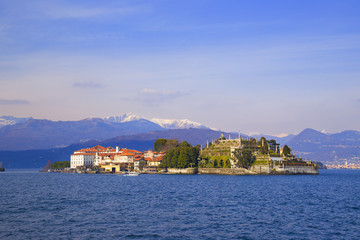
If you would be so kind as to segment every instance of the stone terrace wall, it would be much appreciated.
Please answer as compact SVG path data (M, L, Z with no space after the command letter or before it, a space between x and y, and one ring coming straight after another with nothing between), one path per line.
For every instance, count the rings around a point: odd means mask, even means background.
M306 175L315 175L319 174L319 172L317 168L313 166L301 166L277 165L267 164L264 164L260 165L253 165L250 170L255 172L258 174L262 174L269 175L267 174L274 175L295 175L299 174Z
M188 168L184 169L174 168L167 168L166 174L196 174L198 172L197 168Z
M242 168L198 168L198 173L201 174L208 174L227 175L252 175L256 174L255 172L247 170L248 169Z
M250 169L250 170L255 172L259 174L270 174L270 173L272 169L272 165L268 164L264 164L262 165L253 165Z
M287 174L291 175L295 174L308 175L318 175L319 173L318 169L312 166L287 166L285 165L284 167L276 166L274 168L275 172L279 174Z

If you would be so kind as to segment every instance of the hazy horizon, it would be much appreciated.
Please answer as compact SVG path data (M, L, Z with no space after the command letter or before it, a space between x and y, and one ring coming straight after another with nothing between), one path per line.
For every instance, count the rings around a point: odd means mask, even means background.
M57 120L78 120L90 117L104 117L124 114L129 112L149 118L186 119L226 131L255 132L274 135L298 133L306 128L329 132L340 132L344 130L359 130L360 108L360 25L360 1L308 1L202 1L167 1L163 0L145 1L47 1L0 1L0 115Z

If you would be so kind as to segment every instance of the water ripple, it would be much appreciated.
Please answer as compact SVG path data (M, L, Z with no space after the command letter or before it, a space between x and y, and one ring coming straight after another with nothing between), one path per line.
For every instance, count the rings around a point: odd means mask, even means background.
M360 239L359 227L360 223L360 171L324 170L319 176L231 176L199 175L188 176L182 175L143 175L131 178L113 175L49 174L29 172L0 174L0 239L183 239Z

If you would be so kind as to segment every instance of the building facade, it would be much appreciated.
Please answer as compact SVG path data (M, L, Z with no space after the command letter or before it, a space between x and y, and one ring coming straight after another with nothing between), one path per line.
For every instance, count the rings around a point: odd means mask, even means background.
M71 155L70 164L70 168L84 167L88 167L93 166L93 164L95 157L93 154L87 153L77 153Z

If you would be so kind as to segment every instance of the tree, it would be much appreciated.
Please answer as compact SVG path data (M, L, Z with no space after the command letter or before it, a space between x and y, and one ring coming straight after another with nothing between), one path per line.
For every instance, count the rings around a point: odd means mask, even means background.
M218 162L215 158L213 161L213 168L218 168Z
M219 163L219 167L222 168L224 167L224 161L221 159Z
M224 168L231 168L231 164L229 159L228 158L225 162Z
M139 170L142 171L147 164L146 161L141 161L139 164Z
M154 143L154 150L158 152L165 152L170 150L178 146L179 144L177 140L173 139L169 139L159 138L161 139L157 139Z
M189 142L184 141L180 143L179 146L181 148L187 148L192 147L191 144L187 143Z
M252 155L252 151L248 150L236 150L234 154L235 157L237 161L237 165L240 167L244 168L249 169L255 160L255 156Z
M47 171L51 169L51 162L49 159L47 163L43 168L43 171Z
M70 167L70 161L56 161L58 162L53 162L55 163L51 164L51 169L63 169L69 167Z
M167 142L167 140L163 138L159 139L157 139L154 143L154 150L158 152L161 151L161 150L165 145Z
M198 158L200 150L199 146L192 147L192 145L184 141L176 147L166 152L165 156L163 158L162 162L161 167L168 168L183 168L194 167L198 166Z
M286 144L283 148L283 155L287 156L291 154L291 150Z
M170 151L173 151L173 153L172 157L170 161L169 167L172 168L177 168L178 166L178 161L180 153L180 151L179 147L173 149Z
M260 138L258 145L259 143L260 149L260 153L263 154L267 154L269 152L267 142L268 141L264 138L266 137L261 137L261 140Z

